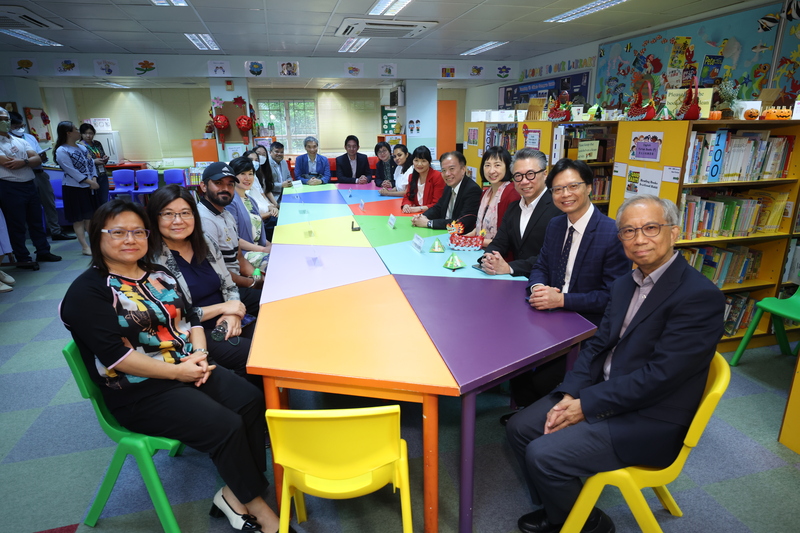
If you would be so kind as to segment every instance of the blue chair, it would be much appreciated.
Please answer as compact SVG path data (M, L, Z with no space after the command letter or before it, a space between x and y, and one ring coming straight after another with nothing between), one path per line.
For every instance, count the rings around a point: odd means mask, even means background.
M164 178L165 184L176 184L181 186L185 186L185 169L168 169L164 171Z
M150 194L156 191L159 185L159 178L157 170L149 169L145 169L141 170L136 170L135 177L137 185L137 190L133 193L134 201L138 198L141 204L141 195Z
M127 194L131 195L132 199L135 191L135 182L134 171L130 169L118 169L113 171L111 177L114 184L114 190L109 190L109 197L113 199L115 197L120 194Z
M63 172L59 171L48 171L51 185L54 193L55 205L58 215L59 225L64 226L71 226L71 223L66 219L64 214L63 191L63 186L62 182Z

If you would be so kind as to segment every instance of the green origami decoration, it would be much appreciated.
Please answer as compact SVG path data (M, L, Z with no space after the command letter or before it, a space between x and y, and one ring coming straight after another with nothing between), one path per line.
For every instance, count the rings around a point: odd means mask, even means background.
M444 253L445 250L443 245L437 237L432 244L431 249L430 247L429 253Z
M454 251L442 267L449 269L454 271L460 268L464 268L466 265L456 254Z

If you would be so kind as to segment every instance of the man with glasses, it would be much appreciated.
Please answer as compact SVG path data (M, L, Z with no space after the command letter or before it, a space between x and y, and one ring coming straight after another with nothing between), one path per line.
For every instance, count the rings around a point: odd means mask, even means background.
M507 436L527 482L533 504L540 508L519 518L518 527L523 533L554 533L560 531L581 490L583 477L638 464L662 468L675 461L703 394L710 364L723 331L725 297L714 284L690 266L673 247L679 235L677 206L670 201L646 194L626 199L617 213L618 236L628 258L638 266L611 285L610 300L596 335L584 345L574 366L557 388L507 421ZM615 530L612 520L596 507L581 531L596 533L609 533Z
M545 188L545 175L547 164L546 155L540 151L529 148L523 148L515 153L512 165L512 175L515 189L521 197L520 201L509 206L504 216L497 234L479 261L484 272L490 275L508 274L528 277L542 247L546 227L551 219L561 213L554 204L551 193Z
M418 227L426 227L436 229L445 229L447 225L454 221L462 222L464 228L462 233L468 233L474 229L478 212L482 190L472 179L464 179L466 172L466 159L461 152L454 151L443 154L440 159L442 177L447 186L437 203L423 214L415 215L412 219L412 225Z

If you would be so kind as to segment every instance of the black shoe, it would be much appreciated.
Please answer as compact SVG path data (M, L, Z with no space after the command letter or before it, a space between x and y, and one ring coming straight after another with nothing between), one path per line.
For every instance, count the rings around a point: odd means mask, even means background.
M515 415L518 411L512 411L512 412L502 415L499 419L499 421L502 426L506 426L510 418Z
M522 516L518 521L518 528L524 533L557 533L560 531L563 524L552 524L548 519L545 511L543 508L533 512Z
M19 262L16 265L17 268L27 269L36 271L40 269L38 262L27 260L29 261Z
M600 509L595 507L592 511L586 523L580 533L615 533L615 525L609 516Z
M36 254L36 260L43 262L57 262L62 260L62 257L49 252L44 253Z
M56 241L73 240L77 238L76 236L63 233L59 233L51 235L52 240Z

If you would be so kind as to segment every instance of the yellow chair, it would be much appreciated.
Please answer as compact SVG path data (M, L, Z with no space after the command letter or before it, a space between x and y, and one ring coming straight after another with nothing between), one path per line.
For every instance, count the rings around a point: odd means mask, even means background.
M369 494L390 483L400 492L403 527L403 533L412 533L412 521L408 467L407 444L400 436L400 406L395 405L367 408L331 410L267 410L266 414L274 460L284 468L279 533L289 532L291 499L294 497L298 523L307 519L303 493L330 499L346 499Z
M716 353L711 363L707 384L699 406L685 439L683 447L675 461L669 466L663 469L643 466L633 466L613 471L599 473L588 478L573 508L561 530L562 533L579 533L603 490L606 485L614 485L620 489L639 526L644 533L661 533L662 531L641 491L644 487L652 487L662 506L674 516L680 517L683 513L666 487L670 483L678 477L691 450L696 446L718 403L728 386L730 379L730 369L728 364L720 354Z

